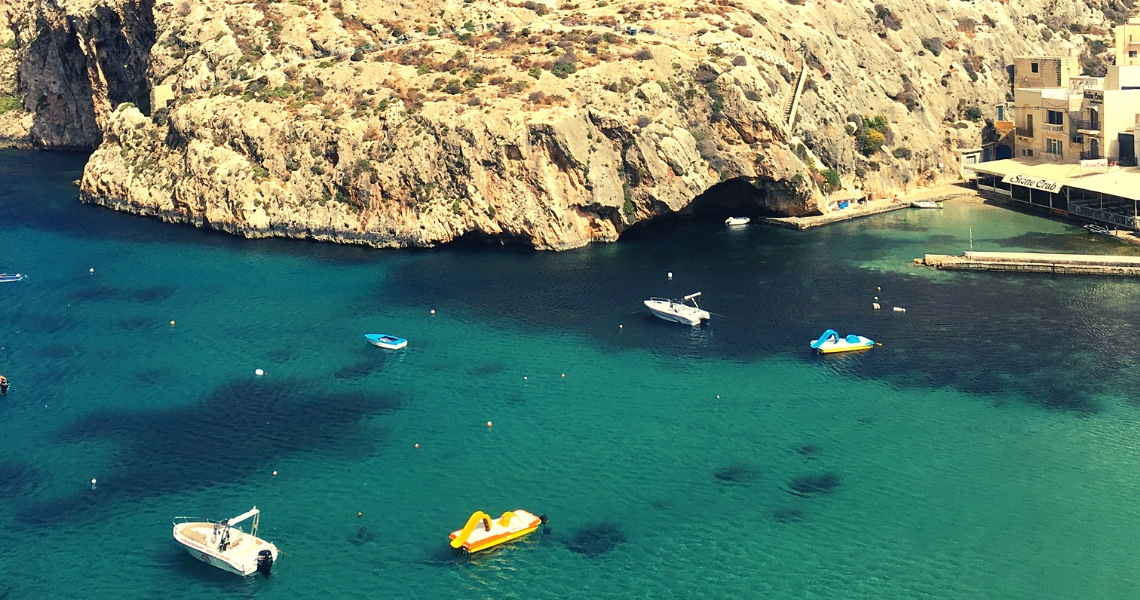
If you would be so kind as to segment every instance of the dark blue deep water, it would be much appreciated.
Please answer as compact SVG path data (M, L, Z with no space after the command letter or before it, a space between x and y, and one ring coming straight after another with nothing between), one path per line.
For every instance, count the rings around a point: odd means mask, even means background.
M729 230L714 216L635 227L619 243L554 254L495 244L397 251L280 240L246 240L78 204L76 197L83 156L0 151L0 271L26 273L26 281L0 284L0 369L13 383L0 405L0 599L51 598L858 598L1136 598L1140 593L1140 406L1139 283L1133 280L934 272L910 264L921 254L994 249L1129 253L1133 250L1068 225L969 200L951 201L944 210L902 211L801 233L756 225ZM261 534L283 550L273 577L241 579L197 562L171 540L174 516L230 517L255 504L263 510ZM447 553L447 535L477 509L496 514L516 507L550 515L549 532L468 560ZM698 292L716 317L696 329L655 320L640 305L644 298ZM806 343L827 328L866 335L883 344L864 354L821 358L810 355ZM394 353L367 346L361 335L372 330L405 336L410 346Z

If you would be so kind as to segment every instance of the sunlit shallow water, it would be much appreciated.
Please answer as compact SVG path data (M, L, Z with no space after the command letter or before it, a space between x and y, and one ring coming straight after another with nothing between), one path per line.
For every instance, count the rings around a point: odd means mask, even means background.
M78 205L74 186L83 157L5 152L0 153L0 271L28 273L27 281L0 286L0 370L14 385L0 401L0 597L510 598L737 597L792 598L1133 598L1140 592L1138 486L1135 326L1140 290L1132 280L932 272L911 265L922 254L996 249L1133 252L1069 225L962 200L941 210L903 211L805 232L753 226L730 231L717 221L678 221L633 231L621 243L558 254L487 245L420 251L384 251L282 240L250 241ZM195 561L171 540L170 522L175 515L227 518L256 505L264 511L261 534L284 551L271 578L238 578ZM515 507L549 515L549 532L467 561L446 552L447 535L477 509L496 514ZM651 318L640 305L645 297L698 292L716 317L695 330ZM821 358L808 355L806 342L827 328L866 335L884 344L865 354ZM609 523L625 540L582 554L580 529ZM391 332L410 339L407 350L391 353L365 345L363 332Z

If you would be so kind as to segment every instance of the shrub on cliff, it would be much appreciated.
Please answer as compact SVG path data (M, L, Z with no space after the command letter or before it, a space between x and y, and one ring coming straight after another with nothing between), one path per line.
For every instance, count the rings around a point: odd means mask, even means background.
M831 168L827 168L821 172L821 173L825 181L824 192L829 193L842 189L842 185L839 173L835 170Z
M22 102L16 97L0 95L0 114L3 114L9 111L20 107Z
M886 142L886 135L888 131L888 123L883 115L878 115L873 118L862 117L855 134L857 150L865 156L870 156L879 150Z

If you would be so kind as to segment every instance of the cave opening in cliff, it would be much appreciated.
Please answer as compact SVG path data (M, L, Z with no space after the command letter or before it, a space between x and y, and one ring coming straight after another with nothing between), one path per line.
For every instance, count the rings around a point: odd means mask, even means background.
M713 221L722 221L729 217L746 217L755 218L781 216L767 208L768 192L760 186L754 184L753 179L741 177L726 180L711 187L697 197L687 206L677 213L677 217Z

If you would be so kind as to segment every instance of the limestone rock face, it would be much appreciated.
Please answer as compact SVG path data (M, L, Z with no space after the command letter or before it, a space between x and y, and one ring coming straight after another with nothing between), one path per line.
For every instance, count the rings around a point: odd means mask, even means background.
M825 169L835 169L844 188L888 193L943 179L936 165L955 162L954 149L972 143L981 126L964 121L965 109L978 105L990 117L1009 89L1005 68L1016 54L1080 52L1087 36L1064 29L1063 20L1107 31L1104 13L1076 3L918 0L883 4L772 0L728 2L617 2L571 5L433 0L411 3L359 0L242 3L199 0L21 0L0 10L14 35L0 52L0 95L10 86L24 107L0 115L0 145L26 143L46 147L95 147L80 186L84 201L253 237L290 236L383 246L428 246L468 235L498 237L552 250L614 240L631 224L665 214L701 209L708 189L729 181L743 203L764 214L799 215L820 210ZM879 114L889 123L881 149L860 148L850 122ZM786 117L802 69L805 79L794 124ZM14 64L19 85L7 83Z

